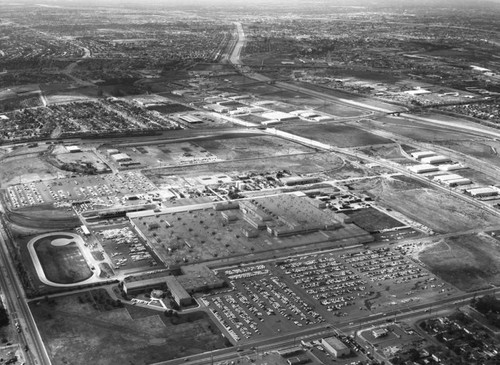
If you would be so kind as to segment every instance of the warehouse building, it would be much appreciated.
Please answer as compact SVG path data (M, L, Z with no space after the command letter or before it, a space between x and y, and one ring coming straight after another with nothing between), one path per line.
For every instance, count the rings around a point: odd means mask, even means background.
M458 170L463 168L460 164L456 163L457 164L448 164L440 165L439 168L440 171L449 171Z
M457 174L448 174L446 175L442 175L436 176L435 175L434 180L440 182L445 182L449 180L455 180L460 179L463 177Z
M224 287L225 281L220 278L211 270L207 266L198 264L199 265L194 265L182 266L181 269L182 275L176 277L178 281L186 291L190 294Z
M380 328L372 331L372 334L375 339L383 337L388 336L389 330L388 332L387 328Z
M333 356L337 358L346 356L350 354L350 351L348 347L341 341L338 338L334 337L330 337L326 338L322 338L321 342L326 351L332 355Z
M448 180L444 182L444 184L450 187L454 187L459 186L472 184L472 182L470 179L466 178L461 178L453 180Z
M436 154L435 152L431 151L418 151L416 152L412 152L411 155L414 158L418 160L419 160L425 157L435 156Z
M72 145L74 146L65 146L66 150L70 153L75 153L82 152L80 148L81 147L76 146Z
M498 191L496 188L488 187L481 187L479 188L474 188L465 190L467 194L472 195L470 196L480 198L485 197L489 197L498 195Z
M290 348L279 350L277 351L280 356L285 358L287 357L296 356L303 353L304 351L303 347L295 346Z
M210 110L220 113L227 113L229 112L229 108L225 106L217 104L208 104L204 106L204 108Z
M182 115L178 117L180 118L180 119L190 124L198 124L203 122L202 120L195 116L189 115Z
M283 183L288 186L303 185L307 184L316 183L320 181L321 180L317 177L313 177L292 176L288 177L284 177L280 179L282 183Z
M164 279L166 282L166 284L170 292L176 303L180 306L189 306L192 302L192 298L182 285L179 282L176 277L172 276L168 276Z
M420 162L421 161L424 164L438 165L439 164L449 163L453 161L449 158L449 157L441 155L436 155L438 156L432 156L421 158Z
M271 112L263 113L262 116L264 118L270 120L286 121L296 119L298 118L295 115L287 113L281 112L276 112L275 111Z
M125 153L117 153L119 154L115 154L111 155L111 158L116 162L123 162L130 161L132 160L130 156Z
M141 280L133 281L123 281L123 288L126 294L131 295L135 295L146 292L146 291L155 289L162 290L168 288L164 277L159 277L157 278L153 278Z
M416 165L408 167L409 170L415 173L419 174L431 172L439 171L438 167L428 164L419 164L421 165Z

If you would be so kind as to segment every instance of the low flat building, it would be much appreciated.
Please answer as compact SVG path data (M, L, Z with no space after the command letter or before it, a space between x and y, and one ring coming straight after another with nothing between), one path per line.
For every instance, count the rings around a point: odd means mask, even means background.
M175 276L168 276L163 278L170 292L176 303L180 306L186 306L192 304L192 298L189 294L179 282Z
M438 167L440 171L449 171L458 170L463 168L460 164L456 163L454 164L449 164L439 165L439 167Z
M494 196L498 195L499 191L497 189L490 187L483 187L479 188L467 189L466 192L467 193L473 197L479 197L477 198L483 197L487 197Z
M431 151L417 151L411 153L411 156L416 159L419 160L425 157L435 156L436 154L435 152Z
M287 113L282 112L278 112L273 111L273 112L262 113L262 117L266 119L273 120L283 121L296 119L297 118L295 115Z
M388 331L386 328L380 328L372 331L372 334L374 338L379 338L387 336L389 332Z
M74 146L65 146L66 150L70 153L76 153L81 152L81 151L80 147L76 146L72 145Z
M293 347L277 351L280 356L283 357L289 357L298 355L303 353L304 351L303 347L295 346Z
M158 277L154 278L132 281L123 281L123 287L124 291L129 295L134 295L155 289L162 290L168 288L164 277Z
M441 155L437 155L439 156L431 156L422 158L421 161L424 164L438 165L439 164L449 163L453 161L449 158L449 157Z
M322 338L321 343L327 352L331 354L333 356L337 358L349 355L350 353L350 349L341 341L338 338L334 337L330 337L326 338Z
M190 124L198 124L203 122L201 119L195 116L189 115L182 115L178 117L180 118L180 119Z
M447 175L441 175L435 176L433 180L441 182L445 182L449 180L455 180L460 179L463 177L457 174L449 174Z
M430 172L434 172L439 170L440 169L436 166L435 166L428 164L419 164L421 165L416 165L408 167L409 170L415 173L420 174Z
M453 187L467 185L472 184L472 182L470 179L466 178L458 178L460 179L449 180L445 181L444 184L450 187Z
M116 162L121 162L130 161L132 160L130 156L125 153L117 153L119 154L115 154L111 155L111 158Z

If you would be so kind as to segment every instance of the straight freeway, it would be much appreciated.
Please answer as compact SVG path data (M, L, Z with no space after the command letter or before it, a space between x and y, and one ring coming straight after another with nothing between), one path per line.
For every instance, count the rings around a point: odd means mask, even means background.
M19 323L19 341L24 352L26 364L33 365L52 365L29 307L25 299L22 286L13 263L9 255L7 245L8 237L0 222L0 261L2 271L0 275L0 285L5 298L5 305L8 311L11 322Z

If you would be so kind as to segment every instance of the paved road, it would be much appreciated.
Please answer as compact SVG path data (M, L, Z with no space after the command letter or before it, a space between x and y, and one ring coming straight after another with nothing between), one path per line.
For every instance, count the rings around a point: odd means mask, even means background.
M241 23L237 22L233 23L236 25L238 34L236 43L229 58L230 63L234 64L235 65L241 65L240 57L241 53L241 51L244 45L246 40Z
M21 347L28 346L28 351L25 353L26 363L30 365L50 365L51 363L29 307L25 299L21 283L7 250L6 241L8 237L3 229L0 225L0 261L2 264L2 270L0 274L0 285L5 295L6 305L11 321L20 323L21 332L19 334L19 340Z
M500 289L492 288L473 293L459 294L431 303L423 304L419 304L405 308L392 311L385 314L378 314L360 318L353 320L348 320L332 324L325 324L307 329L297 331L281 336L253 341L235 348L217 350L210 353L197 354L189 357L162 362L155 365L176 365L184 363L188 360L190 365L194 364L198 365L230 360L236 359L241 356L252 355L281 348L289 347L300 343L303 339L308 341L331 335L335 333L352 333L363 328L385 324L389 321L406 319L453 309L468 302L475 296L495 293L500 294Z

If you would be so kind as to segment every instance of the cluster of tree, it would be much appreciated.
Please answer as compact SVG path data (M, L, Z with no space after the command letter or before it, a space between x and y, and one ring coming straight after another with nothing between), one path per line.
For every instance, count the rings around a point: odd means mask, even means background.
M478 298L474 298L471 303L472 305L475 309L483 314L492 313L499 314L500 312L500 300L498 300L495 296L491 295L485 295L485 296Z
M3 327L8 325L9 323L9 317L7 312L5 308L4 307L0 307L0 327Z
M97 310L107 310L105 311L111 310L115 308L121 308L125 306L122 301L118 299L112 299L106 291L100 290L93 290L88 292L83 295L78 297L79 303L89 303Z

